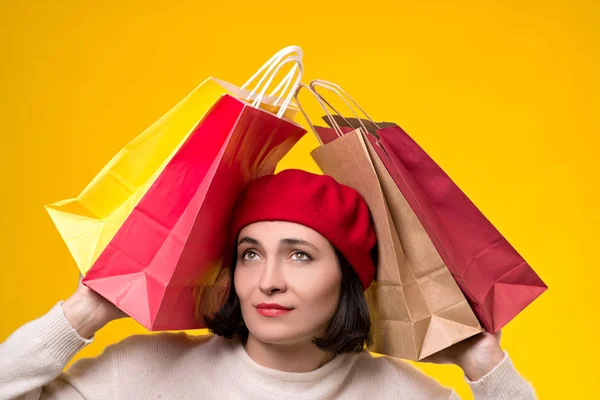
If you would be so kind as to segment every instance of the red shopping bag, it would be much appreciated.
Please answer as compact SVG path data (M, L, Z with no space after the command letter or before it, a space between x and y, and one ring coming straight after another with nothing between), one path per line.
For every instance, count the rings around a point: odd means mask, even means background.
M365 126L373 135L369 135L369 140L413 210L467 299L483 327L490 332L497 332L546 290L547 286L523 258L430 156L401 128L393 123L374 123L369 120L333 117L342 126ZM323 117L326 122L330 123L328 117Z
M84 278L83 283L107 299L150 330L170 330L203 328L202 315L197 315L194 288L203 278L215 275L215 268L221 268L220 261L226 244L229 215L240 192L249 181L259 176L273 173L278 162L306 132L302 127L229 95L224 95L212 108L168 164L119 230Z

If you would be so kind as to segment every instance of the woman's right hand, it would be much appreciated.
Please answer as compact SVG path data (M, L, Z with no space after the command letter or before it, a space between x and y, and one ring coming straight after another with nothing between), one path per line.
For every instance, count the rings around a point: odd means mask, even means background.
M88 339L92 337L96 332L109 322L113 320L127 317L127 315L101 296L81 283L80 279L78 287L73 295L63 302L62 306L65 316L71 325L78 333L82 337Z

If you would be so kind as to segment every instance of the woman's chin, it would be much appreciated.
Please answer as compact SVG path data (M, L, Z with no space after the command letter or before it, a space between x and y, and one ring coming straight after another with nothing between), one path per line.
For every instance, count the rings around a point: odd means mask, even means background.
M305 342L309 343L311 339L308 339L302 335L284 328L280 329L275 328L271 329L264 329L267 327L261 326L259 329L250 331L250 335L251 335L257 340L261 342L270 344L275 345L290 345L299 344Z

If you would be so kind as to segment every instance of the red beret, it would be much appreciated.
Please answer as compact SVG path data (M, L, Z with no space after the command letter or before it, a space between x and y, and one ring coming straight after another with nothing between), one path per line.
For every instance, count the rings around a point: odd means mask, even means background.
M251 181L241 194L233 214L231 224L232 243L236 242L240 231L247 225L262 221L284 221L297 223L313 229L329 240L344 256L357 274L365 291L375 276L375 267L371 252L376 244L376 237L366 202L355 189L339 183L329 176L312 174L301 170L283 170L276 175L267 175Z

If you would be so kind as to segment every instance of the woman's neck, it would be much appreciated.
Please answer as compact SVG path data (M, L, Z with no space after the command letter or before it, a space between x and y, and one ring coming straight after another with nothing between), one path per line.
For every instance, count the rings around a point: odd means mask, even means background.
M280 344L274 344L262 342L250 334L244 346L246 351L251 359L260 365L269 368L287 372L308 372L313 371L326 364L335 357L334 353L321 350L315 345L309 342L308 343L284 345Z

